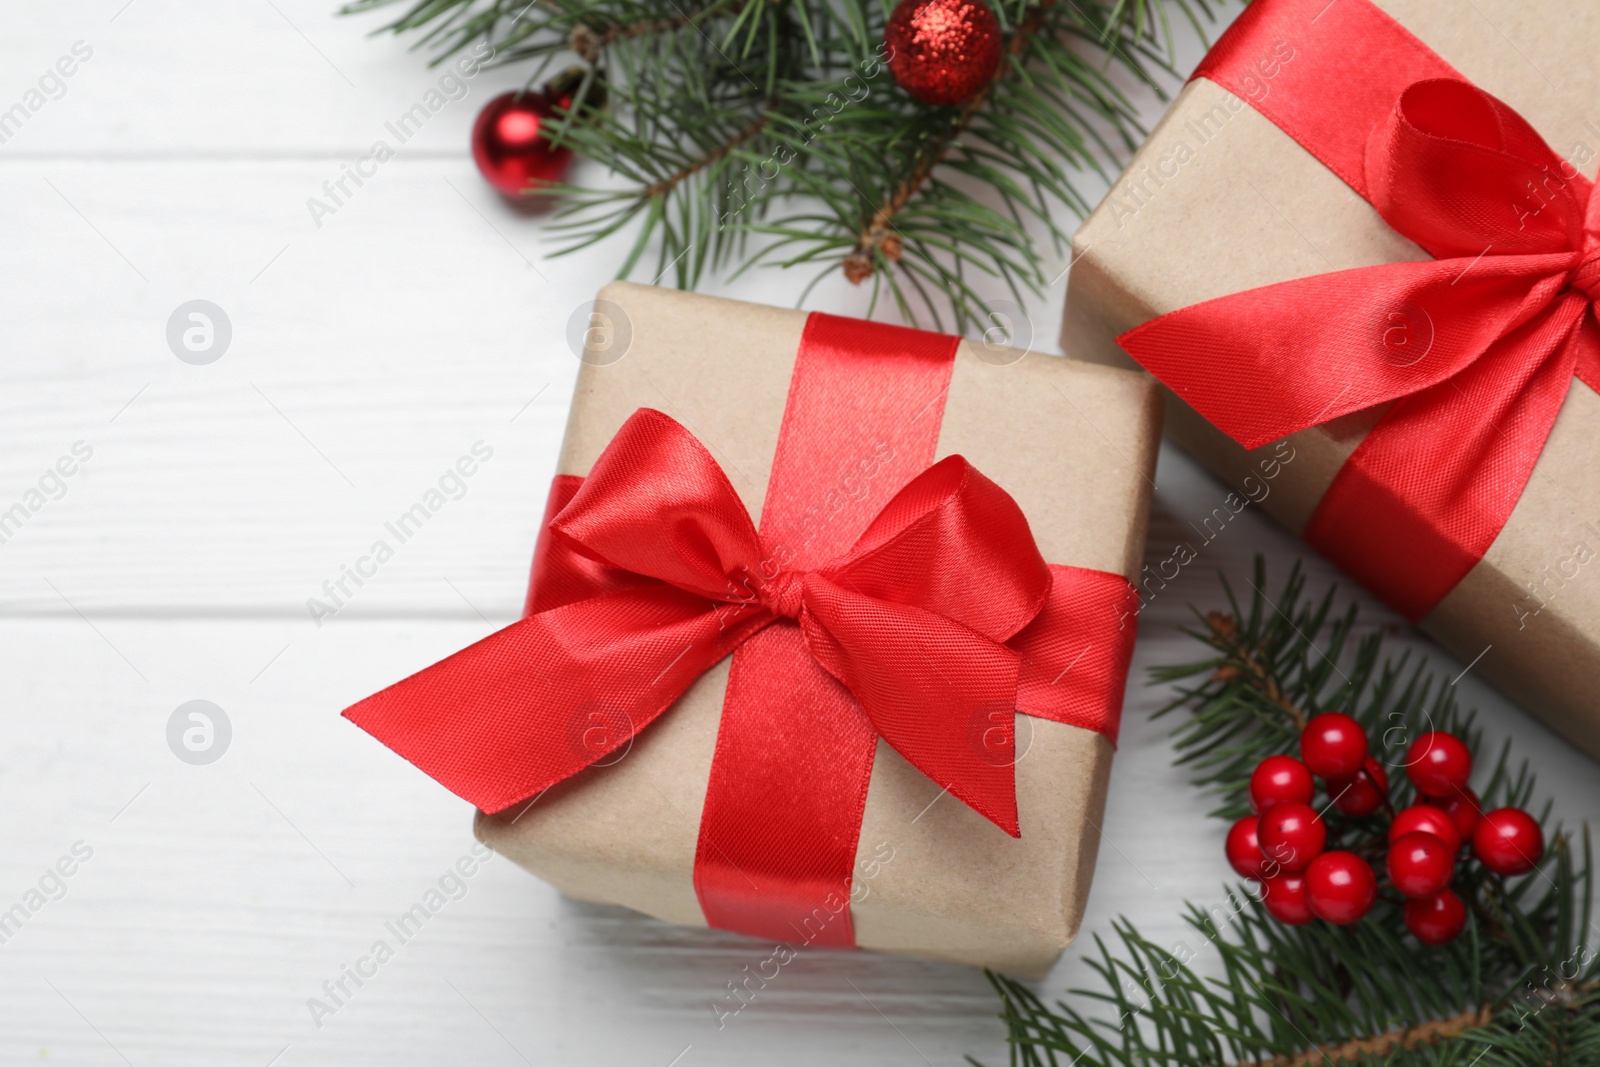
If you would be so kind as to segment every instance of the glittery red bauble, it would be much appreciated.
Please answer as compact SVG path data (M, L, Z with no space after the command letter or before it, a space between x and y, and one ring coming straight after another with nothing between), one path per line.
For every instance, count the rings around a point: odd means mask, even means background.
M994 77L1002 58L1002 35L996 15L980 0L900 0L887 23L884 40L890 51L888 65L895 80L912 98L929 105L956 105L970 100Z
M558 120L555 109L558 103L542 92L508 92L489 101L477 117L472 133L472 152L478 168L491 185L507 196L518 196L534 185L561 181L572 162L572 150L565 146L555 147L541 136L541 130L548 124Z

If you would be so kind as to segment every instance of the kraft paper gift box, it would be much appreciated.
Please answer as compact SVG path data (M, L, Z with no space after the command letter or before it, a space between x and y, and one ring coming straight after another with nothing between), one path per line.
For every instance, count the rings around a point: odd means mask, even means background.
M1280 90L1282 76L1313 49L1330 46L1316 18L1260 48L1238 96L1201 77L1188 84L1113 188L1076 234L1061 341L1064 352L1107 365L1136 366L1116 341L1121 334L1174 310L1270 284L1349 268L1428 259L1427 253L1394 230L1361 196L1251 104ZM1600 552L1600 397L1575 378L1535 469L1510 518L1479 562L1419 623L1424 630L1483 676L1590 754L1600 758L1600 569L1591 563ZM1375 4L1477 86L1507 103L1535 127L1554 151L1592 178L1600 150L1600 5L1568 0L1378 0ZM1228 484L1247 492L1288 529L1301 533L1338 470L1381 416L1381 409L1358 412L1293 434L1284 442L1247 451L1164 388L1167 433ZM1264 463L1278 475L1262 498ZM1275 463L1285 453L1295 457L1278 472Z
M859 947L1038 974L1046 971L1077 932L1093 872L1113 751L1113 741L1093 730L1018 715L1015 772L1021 837L1013 838L942 790L879 738L857 848L850 914ZM1111 572L1132 581L1141 563L1160 412L1155 390L1144 376L1057 357L960 343L936 443L938 458L960 453L1019 502L1045 561ZM727 471L753 517L760 514L806 314L618 282L601 292L557 473L584 476L624 422L639 408L656 408L694 431ZM677 924L706 926L694 882L697 837L729 673L726 658L699 679L625 751L497 815L477 814L477 837L574 899L623 905ZM865 446L859 475L871 479L873 449ZM797 927L789 948L804 947L804 931Z

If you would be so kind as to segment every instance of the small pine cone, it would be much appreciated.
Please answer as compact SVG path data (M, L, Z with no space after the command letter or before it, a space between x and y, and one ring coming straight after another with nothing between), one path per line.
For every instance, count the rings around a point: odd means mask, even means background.
M902 240L897 233L887 233L880 239L879 246L887 258L893 261L899 261L903 253Z
M601 37L585 23L579 22L574 25L569 38L569 48L587 63L593 64L600 58L601 48Z
M843 270L846 278L853 284L859 285L873 274L874 270L872 258L868 255L860 251L854 251L843 260Z

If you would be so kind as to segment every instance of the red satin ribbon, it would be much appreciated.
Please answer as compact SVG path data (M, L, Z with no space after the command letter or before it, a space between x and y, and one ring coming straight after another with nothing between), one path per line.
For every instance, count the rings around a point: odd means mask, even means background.
M1518 501L1575 375L1600 388L1600 328L1592 311L1600 295L1600 203L1587 180L1506 104L1471 85L1421 42L1366 0L1255 0L1196 71L1245 99L1365 197L1395 230L1416 242L1436 259L1347 270L1272 285L1179 309L1118 338L1129 353L1213 423L1249 449L1352 412L1392 404L1338 473L1305 530L1307 541L1413 621L1423 618L1483 556ZM1264 84L1257 64L1288 45L1294 55Z
M1137 594L1121 575L1045 564L1014 501L957 455L931 465L955 341L935 335L814 314L802 338L759 534L716 460L681 425L645 408L628 420L585 478L558 477L552 486L524 619L347 710L345 714L450 789L488 812L508 808L625 746L711 665L734 654L697 849L695 886L709 924L764 936L853 945L847 902L857 840L877 737L1004 831L1019 835L1013 768L1015 711L1100 731L1114 740L1132 641ZM860 467L863 441L873 443L868 469ZM855 457L841 478L839 456Z

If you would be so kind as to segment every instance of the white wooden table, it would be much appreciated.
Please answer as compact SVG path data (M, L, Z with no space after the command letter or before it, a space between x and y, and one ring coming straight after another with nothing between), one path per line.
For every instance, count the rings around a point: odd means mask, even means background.
M476 176L464 144L476 108L519 76L485 72L319 225L306 205L437 80L395 40L364 37L378 20L335 19L332 0L90 0L16 8L0 41L0 110L24 104L0 148L0 513L24 505L1 546L0 910L24 904L0 943L0 1063L233 1065L903 1063L1003 1062L995 999L977 971L861 953L807 952L720 1031L707 1004L768 948L733 935L678 930L620 910L573 904L501 859L463 879L427 926L320 1019L308 1007L447 874L472 847L467 807L337 716L352 701L514 619L576 367L564 326L612 272L620 246L551 264L538 223L505 208ZM1124 913L1160 939L1178 939L1183 899L1216 900L1226 879L1220 830L1171 764L1165 726L1147 721L1162 694L1142 684L1147 667L1191 653L1177 629L1188 601L1214 602L1216 567L1239 574L1262 551L1280 578L1302 547L1247 511L1146 612L1085 936ZM478 441L494 452L456 498L319 627L306 606ZM1468 674L1457 684L1495 735L1515 735L1570 819L1600 815L1594 767ZM1164 557L1184 523L1219 504L1223 488L1170 448L1162 457L1151 546ZM169 316L195 298L214 302L232 325L227 351L204 366L179 360L166 340ZM222 759L200 766L175 757L167 727L178 705L199 698L224 709L232 735ZM777 273L752 276L729 295L790 305L797 279ZM1064 282L1029 310L1033 346L1053 349ZM810 306L860 313L864 295L840 282L817 290ZM1055 993L1089 977L1072 950L1044 986Z

